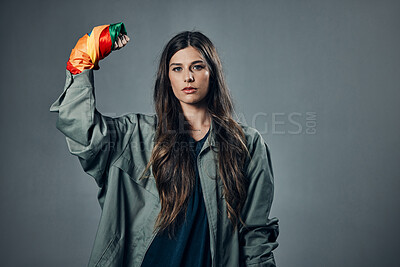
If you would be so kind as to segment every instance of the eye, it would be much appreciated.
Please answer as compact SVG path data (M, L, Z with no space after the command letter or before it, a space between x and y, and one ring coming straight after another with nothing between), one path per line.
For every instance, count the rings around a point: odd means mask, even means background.
M204 67L203 65L197 65L193 66L193 69L197 70L201 70L205 68Z
M183 69L180 67L176 67L172 69L172 71L177 72L177 71L181 71Z

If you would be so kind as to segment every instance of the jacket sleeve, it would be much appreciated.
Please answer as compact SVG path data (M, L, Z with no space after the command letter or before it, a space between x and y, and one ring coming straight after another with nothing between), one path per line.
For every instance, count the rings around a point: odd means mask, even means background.
M273 173L269 149L259 132L254 141L253 146L250 152L251 158L247 166L247 172L249 183L247 199L241 213L246 226L242 225L239 229L241 266L260 267L271 267L276 266L273 251L279 245L276 241L279 233L278 219L275 217L269 219L269 215L273 199L274 189Z
M84 171L90 175L95 179L98 186L102 187L105 181L105 174L110 159L110 155L115 147L118 136L118 131L114 119L104 116L97 111L95 107L94 82L93 70L91 69L75 75L66 70L66 81L63 93L59 97L50 107L50 112L58 112L58 117L56 127L65 135L69 151L74 155L78 156Z

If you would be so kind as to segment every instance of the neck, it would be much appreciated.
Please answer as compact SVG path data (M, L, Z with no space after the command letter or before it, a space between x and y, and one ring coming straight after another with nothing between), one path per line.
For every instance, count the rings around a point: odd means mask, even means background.
M183 103L181 103L182 110L185 117L188 121L193 131L199 131L206 129L208 130L209 127L211 122L211 117L207 111L207 107L203 104L204 105L191 105Z

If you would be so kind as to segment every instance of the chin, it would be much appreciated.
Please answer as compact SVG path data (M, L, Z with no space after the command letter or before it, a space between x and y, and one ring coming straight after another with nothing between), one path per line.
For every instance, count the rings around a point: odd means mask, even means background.
M186 99L181 99L180 101L186 104L197 104L201 102L201 100L195 99L188 99L190 100Z

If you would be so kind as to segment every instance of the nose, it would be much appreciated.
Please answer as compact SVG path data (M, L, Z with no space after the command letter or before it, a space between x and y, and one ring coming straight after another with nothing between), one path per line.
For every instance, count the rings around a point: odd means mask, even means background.
M185 74L185 82L190 83L190 82L194 82L194 80L193 73L191 71L187 71Z

